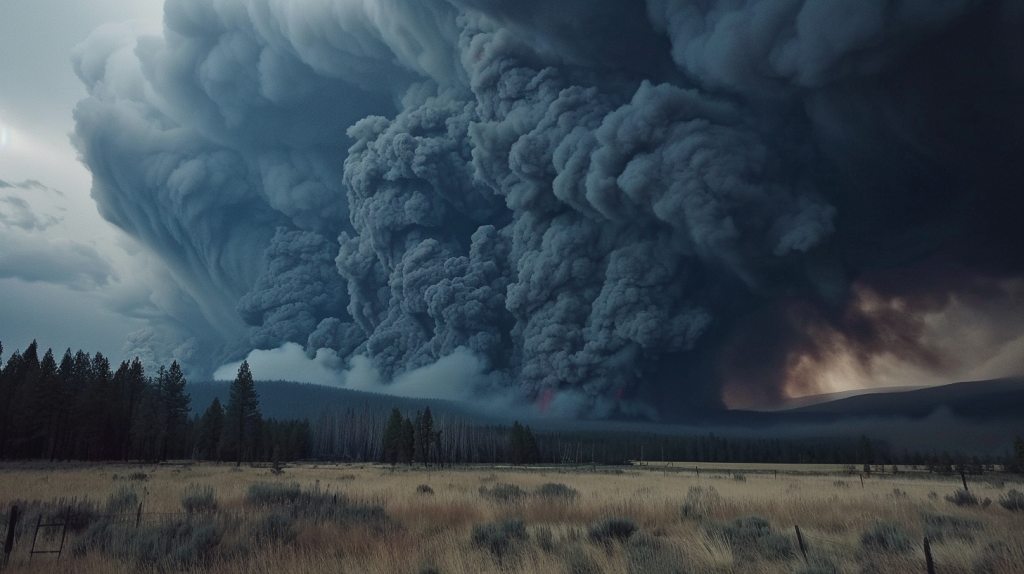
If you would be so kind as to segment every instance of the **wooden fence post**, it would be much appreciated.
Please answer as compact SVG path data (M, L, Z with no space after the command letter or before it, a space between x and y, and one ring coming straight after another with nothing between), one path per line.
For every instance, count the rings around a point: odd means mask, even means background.
M136 521L135 525L136 529L140 526L143 503L140 502L137 511Z
M960 472L965 492L969 491L968 490L968 487L966 479L965 472L963 468L962 467Z
M931 552L929 540L926 536L924 539L924 550L926 561L926 566L928 574L935 574L934 564Z
M31 561L36 552L35 551L36 541L38 536L38 532L41 527L42 514L40 514L37 520L37 525L36 525L30 550L29 562L31 563Z
M806 564L808 560L805 544L798 525L795 525L796 536L797 536L799 547L802 554Z
M19 515L19 507L16 505L12 505L9 519L9 523L3 550L4 552L3 566L5 567L8 563L10 555L13 549L15 530Z

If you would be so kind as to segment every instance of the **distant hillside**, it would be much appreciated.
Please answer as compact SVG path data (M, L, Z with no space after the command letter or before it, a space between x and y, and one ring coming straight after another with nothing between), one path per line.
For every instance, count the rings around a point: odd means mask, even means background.
M941 408L947 409L955 415L966 418L982 420L1024 418L1024 377L958 383L899 392L868 393L778 412L775 414L821 414L835 417L892 416L919 418L928 416Z
M439 414L456 415L473 419L477 419L462 406L448 401L428 399L413 399L312 384L281 381L255 381L255 387L260 396L260 408L264 418L289 419L313 419L322 412L365 408L389 411L393 408L398 408L405 413L421 410L429 406L436 419ZM222 404L226 404L229 396L229 382L213 381L188 384L186 388L191 397L192 413L201 415L218 396Z

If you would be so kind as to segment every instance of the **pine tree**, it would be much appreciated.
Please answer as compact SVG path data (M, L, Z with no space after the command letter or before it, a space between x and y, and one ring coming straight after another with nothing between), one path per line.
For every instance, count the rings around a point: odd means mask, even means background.
M395 465L398 461L401 449L403 425L403 417L400 411L395 407L391 413L386 426L383 439L383 462Z
M434 424L432 415L429 406L424 409L424 415L422 425L422 433L424 446L423 449L424 459L423 461L428 467L431 459L431 453L434 440Z
M29 388L28 406L29 410L29 446L26 455L42 458L48 455L50 443L56 422L56 405L59 388L58 367L53 354L52 349L48 349L39 364L38 374L34 379L34 385Z
M236 451L236 466L240 466L244 454L255 452L255 440L258 435L258 429L261 418L259 407L259 397L255 389L254 382L247 361L243 361L239 368L236 378L231 384L229 399L225 414L226 422L225 431L230 442Z
M116 440L120 453L120 457L124 460L128 460L132 443L132 430L135 425L137 412L149 382L140 359L137 357L130 363L125 360L114 374L114 385L117 396L117 403L118 409L116 427Z
M510 462L515 465L519 465L525 462L525 452L526 448L525 441L525 428L516 420L512 426L510 434Z
M536 463L540 461L540 452L535 438L529 426L526 426L524 430L524 462L529 463Z
M200 420L197 445L200 456L207 460L219 459L221 437L224 431L224 411L218 398L216 396Z
M173 361L171 366L161 378L162 416L165 426L161 456L162 460L167 460L169 451L172 444L176 445L180 444L181 438L190 410L190 396L184 392L186 380L177 361Z
M97 351L92 360L89 376L90 380L85 400L86 411L92 415L87 419L91 437L91 443L88 447L89 458L95 460L112 458L116 445L116 427L119 409L114 379L109 360L101 353Z
M416 433L414 423L411 418L404 418L402 425L402 435L401 450L399 455L400 461L411 466L414 461L416 438Z

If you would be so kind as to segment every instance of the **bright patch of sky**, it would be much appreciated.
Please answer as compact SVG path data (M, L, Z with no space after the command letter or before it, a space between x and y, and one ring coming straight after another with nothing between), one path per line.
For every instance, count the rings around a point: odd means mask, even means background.
M68 134L73 131L72 109L87 93L72 69L69 53L100 24L137 19L142 27L160 31L163 0L5 0L0 3L0 340L5 348L3 358L37 338L43 348L101 351L118 361L128 333L143 327L149 278L136 271L152 267L151 258L100 217L90 196L91 174L78 160Z

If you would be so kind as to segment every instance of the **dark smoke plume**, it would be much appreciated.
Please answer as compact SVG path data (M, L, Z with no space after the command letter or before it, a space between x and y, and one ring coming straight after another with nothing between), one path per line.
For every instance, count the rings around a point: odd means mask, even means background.
M140 37L127 28L101 28L75 52L75 66L91 95L76 108L76 143L95 177L93 194L104 216L161 255L182 287L178 305L167 305L168 322L210 351L194 357L194 369L208 369L253 349L305 343L309 356L326 347L344 358L367 356L385 382L467 350L483 365L478 387L532 402L565 393L581 398L580 413L642 412L649 403L665 414L719 406L725 379L767 402L783 398L793 357L828 355L837 345L866 360L889 346L906 359L935 365L940 359L920 339L919 314L974 295L989 278L1014 279L1024 272L1024 241L1019 241L1024 121L1024 11L1015 0L868 0L853 3L830 0L603 0L595 2L482 0L166 0L163 37ZM929 257L955 262L955 280L894 272ZM889 303L884 313L864 311L865 292Z

